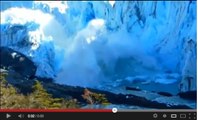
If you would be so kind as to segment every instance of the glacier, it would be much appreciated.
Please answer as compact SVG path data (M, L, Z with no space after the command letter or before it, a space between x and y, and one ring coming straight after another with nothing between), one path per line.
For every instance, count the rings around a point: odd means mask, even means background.
M196 90L196 81L197 77L196 64L196 43L196 1L117 1L113 3L105 1L84 1L80 2L66 1L27 1L20 2L15 1L11 2L1 1L1 46L6 46L24 54L34 62L37 66L37 70L36 75L41 77L52 78L58 83L88 87L97 87L103 85L107 81L113 84L117 84L113 81L128 81L132 82L137 79L146 82L153 82L163 84L170 84L178 81L178 89L181 91L187 91Z

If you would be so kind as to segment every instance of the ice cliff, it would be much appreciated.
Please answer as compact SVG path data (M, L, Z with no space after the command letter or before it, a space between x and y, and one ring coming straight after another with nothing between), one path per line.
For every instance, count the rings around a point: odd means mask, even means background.
M150 76L149 79L158 79L155 77L151 77L157 74L177 74L174 78L181 81L179 87L181 91L195 90L196 88L196 25L196 1L154 1L150 2L140 1L117 1L113 4L101 1L69 2L42 2L38 1L34 2L1 2L1 46L6 46L24 54L37 64L37 69L36 76L54 78L57 82L74 85L89 86L96 86L103 81L108 80L122 79L130 76L134 77L139 76Z

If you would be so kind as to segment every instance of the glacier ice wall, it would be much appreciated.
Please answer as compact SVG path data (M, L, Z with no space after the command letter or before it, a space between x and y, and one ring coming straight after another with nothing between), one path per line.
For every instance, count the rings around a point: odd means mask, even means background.
M147 75L151 76L162 73L174 73L179 74L179 80L181 80L180 89L184 91L196 89L196 13L196 2L186 1L179 2L175 1L117 1L113 4L106 2L99 1L73 2L44 2L40 1L34 2L2 2L1 6L1 45L10 47L23 53L32 59L38 65L37 76L54 78L57 82L74 85L89 86L96 86L103 81L124 78L128 76Z

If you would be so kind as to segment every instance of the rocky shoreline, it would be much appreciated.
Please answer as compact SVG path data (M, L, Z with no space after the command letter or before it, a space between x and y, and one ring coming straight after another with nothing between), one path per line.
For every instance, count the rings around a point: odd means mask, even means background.
M21 93L26 94L30 93L32 91L32 87L36 80L40 81L44 87L47 91L49 93L53 95L53 97L69 99L77 99L80 103L82 106L87 104L85 100L82 97L83 92L85 88L83 87L76 86L62 85L55 83L52 81L48 81L44 78L40 78L38 79L36 78L31 80L29 79L24 80L22 76L18 74L14 71L8 71L4 70L0 72L8 72L8 76L6 78L7 81L18 89ZM171 104L161 101L161 102L150 99L149 99L145 96L146 97L140 96L134 93L137 92L142 93L146 92L142 90L135 91L137 90L130 89L132 92L124 94L125 93L119 93L119 94L107 91L100 90L91 88L86 88L93 92L101 94L105 94L106 97L111 104L121 105L132 106L137 106L154 109L193 109L192 107L187 104ZM159 94L158 95L158 96L165 97L167 97L167 95ZM157 94L156 92L155 96ZM184 92L183 95L184 97Z

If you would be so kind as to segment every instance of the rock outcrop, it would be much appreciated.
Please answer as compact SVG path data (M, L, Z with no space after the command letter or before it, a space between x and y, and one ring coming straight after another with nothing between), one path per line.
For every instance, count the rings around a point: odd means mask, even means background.
M24 55L12 49L5 47L0 47L0 67L3 68L7 69L11 69L18 73L27 78L33 78L35 76L36 70L37 69L33 62L28 58Z

